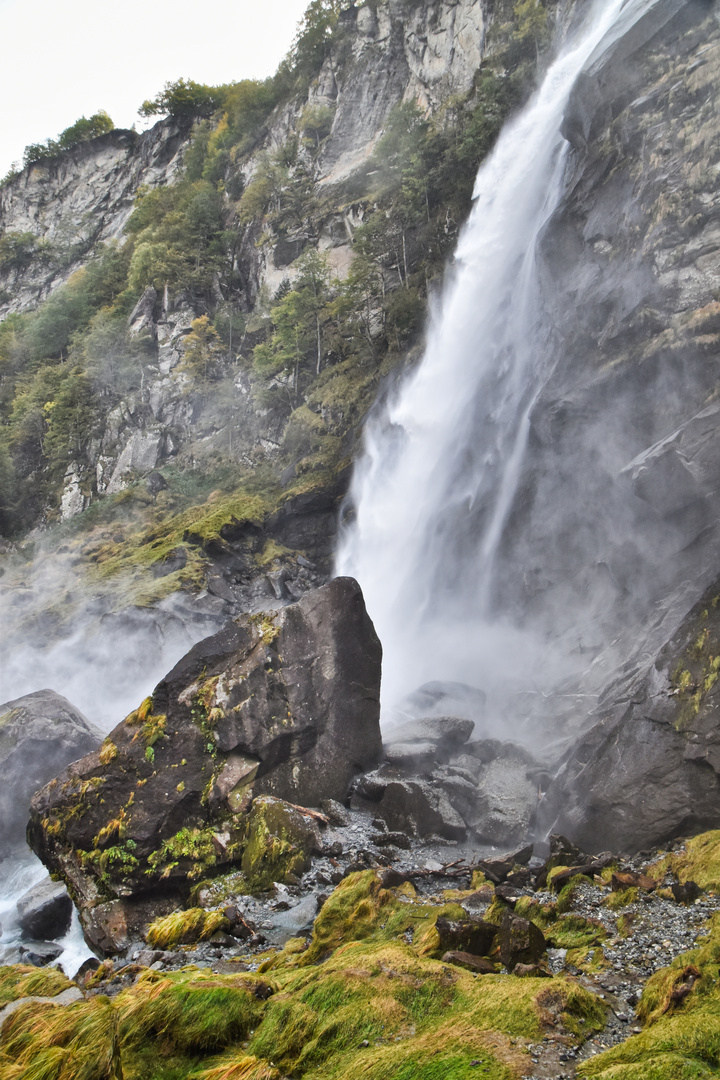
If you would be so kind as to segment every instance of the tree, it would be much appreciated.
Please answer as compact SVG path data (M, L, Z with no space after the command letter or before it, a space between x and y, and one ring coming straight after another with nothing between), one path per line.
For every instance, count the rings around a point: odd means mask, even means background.
M548 15L540 0L518 0L513 10L516 27L513 33L514 40L524 47L534 48L537 58L540 48L546 44L549 35L548 26Z
M319 149L321 141L329 135L333 122L334 110L327 106L319 105L307 105L302 112L299 123L299 128L302 133L314 139L316 148Z
M25 147L22 166L26 167L39 161L52 157L81 143L114 130L114 124L107 112L101 110L89 118L82 117L62 132L56 140L48 139L43 143L31 144Z
M144 101L138 111L141 116L168 115L180 119L210 118L223 104L226 88L200 84L191 79L180 78L174 82L167 82L163 90L158 93L154 99Z
M323 325L329 315L327 308L330 297L328 286L329 268L325 258L311 247L297 262L298 273L289 292L273 305L271 312L273 331L268 341L256 346L254 353L254 366L257 373L266 377L285 373L291 380L293 404L297 402L300 386L300 375L303 370L313 369L316 375L320 373L324 351L323 342Z
M182 368L199 380L207 382L214 381L222 376L222 363L224 351L222 341L218 333L211 324L208 315L202 315L191 322L191 331L185 339Z

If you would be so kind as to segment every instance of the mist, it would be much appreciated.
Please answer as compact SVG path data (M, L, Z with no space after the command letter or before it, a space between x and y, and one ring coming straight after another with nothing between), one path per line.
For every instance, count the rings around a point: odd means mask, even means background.
M0 674L0 701L5 702L45 688L63 695L103 732L108 732L151 693L157 683L196 642L214 632L224 620L205 609L203 599L176 592L152 607L132 607L117 602L123 591L123 580L115 581L113 593L94 590L83 567L74 568L39 544L33 562L24 565L21 589L18 584L19 569L6 575L14 580L0 591L0 623L6 630Z

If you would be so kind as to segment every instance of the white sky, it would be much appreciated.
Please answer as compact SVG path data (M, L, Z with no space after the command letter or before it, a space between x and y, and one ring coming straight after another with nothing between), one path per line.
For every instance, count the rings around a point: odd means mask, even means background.
M140 104L161 90L166 82L187 76L201 83L218 84L245 78L263 78L273 73L289 47L308 0L213 0L212 4L188 0L59 0L0 0L0 39L3 43L3 59L0 69L0 100L4 103L0 125L0 177L21 158L25 145L55 137L78 118L106 109L117 127L150 126L136 115Z

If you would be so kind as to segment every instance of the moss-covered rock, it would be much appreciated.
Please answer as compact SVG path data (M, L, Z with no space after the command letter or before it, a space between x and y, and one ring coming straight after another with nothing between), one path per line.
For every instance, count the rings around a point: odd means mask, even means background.
M310 867L310 854L320 851L322 845L318 826L312 818L303 814L301 809L269 796L259 796L253 803L248 816L241 866L249 889L253 891L270 888L273 882L294 882Z
M282 610L242 616L192 649L142 704L114 729L100 750L81 759L35 795L29 841L49 868L63 877L84 909L154 891L187 893L189 885L241 860L254 888L304 872L311 849L318 846L316 826L307 824L299 811L284 809L279 798L303 805L318 805L323 798L344 799L355 773L376 763L381 750L379 723L380 646L356 582L341 577ZM274 796L246 818L252 799L264 793Z

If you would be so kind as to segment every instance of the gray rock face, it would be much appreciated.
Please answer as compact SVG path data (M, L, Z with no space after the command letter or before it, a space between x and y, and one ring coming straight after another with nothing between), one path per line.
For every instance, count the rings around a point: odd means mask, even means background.
M62 936L69 930L72 916L72 903L64 883L54 881L48 877L26 892L17 902L18 922L24 934L29 938L51 940Z
M451 716L424 717L391 728L386 737L383 750L385 761L400 768L409 769L426 764L431 766L437 763L447 761L469 738L473 728L473 721Z
M102 736L68 700L51 690L41 690L0 705L0 820L3 826L0 835L0 855L5 856L12 847L23 842L33 794L66 766L98 745Z
M663 647L651 669L638 673L622 687L613 687L601 705L604 714L568 754L543 809L542 824L568 834L591 852L603 849L637 851L676 837L716 827L720 813L720 722L716 713L720 695L716 657L720 654L720 582L716 582L693 608L671 640Z
M348 176L367 160L393 106L402 101L417 101L421 108L432 110L451 94L463 94L469 90L484 53L486 17L486 4L481 0L444 1L431 7L416 4L410 11L400 3L383 4L374 9L367 5L351 9L342 16L352 34L352 60L333 72L333 80L324 70L319 89L326 102L336 104L336 113L331 134L324 149L321 163L324 183L335 183Z
M522 748L506 743L497 757L483 768L477 784L477 797L474 805L468 808L468 819L478 838L497 844L512 844L526 837L538 803L538 784L532 777L531 760Z
M399 722L404 716L417 717L450 716L466 718L476 722L483 718L485 711L486 694L481 690L463 683L446 680L436 680L424 684L400 701L394 709Z
M548 739L580 740L566 756L555 790L541 801L542 829L556 826L591 850L631 850L718 823L717 736L706 696L715 694L709 653L701 673L688 651L704 629L691 616L686 647L673 642L689 611L716 577L720 563L719 428L715 392L720 373L717 292L720 279L720 184L703 148L720 134L715 103L720 54L716 9L703 3L671 1L636 7L641 17L604 57L594 56L575 86L564 124L570 143L563 198L544 230L540 250L541 294L548 321L548 376L533 408L528 452L502 543L495 582L498 611L521 611L524 624L553 642L565 639L578 697L566 709L559 693L541 720ZM685 690L672 677L678 666L691 674Z
M137 189L143 183L151 187L168 182L177 170L189 132L170 120L162 120L149 131L139 135L129 130L116 130L93 139L55 157L29 166L0 190L0 232L28 232L48 243L57 257L27 268L15 268L0 274L0 286L13 297L0 303L0 316L36 303L87 261L92 248L96 243L118 238L132 210Z
M437 835L454 840L463 840L470 836L484 843L511 844L526 838L534 822L540 794L537 776L540 769L530 753L516 744L490 740L469 744L464 743L472 730L472 722L453 717L433 717L411 722L397 730L405 741L385 744L383 748L384 763L380 768L358 779L353 787L353 805L360 809L370 809L381 817L390 829L421 836ZM416 742L408 741L414 734Z

